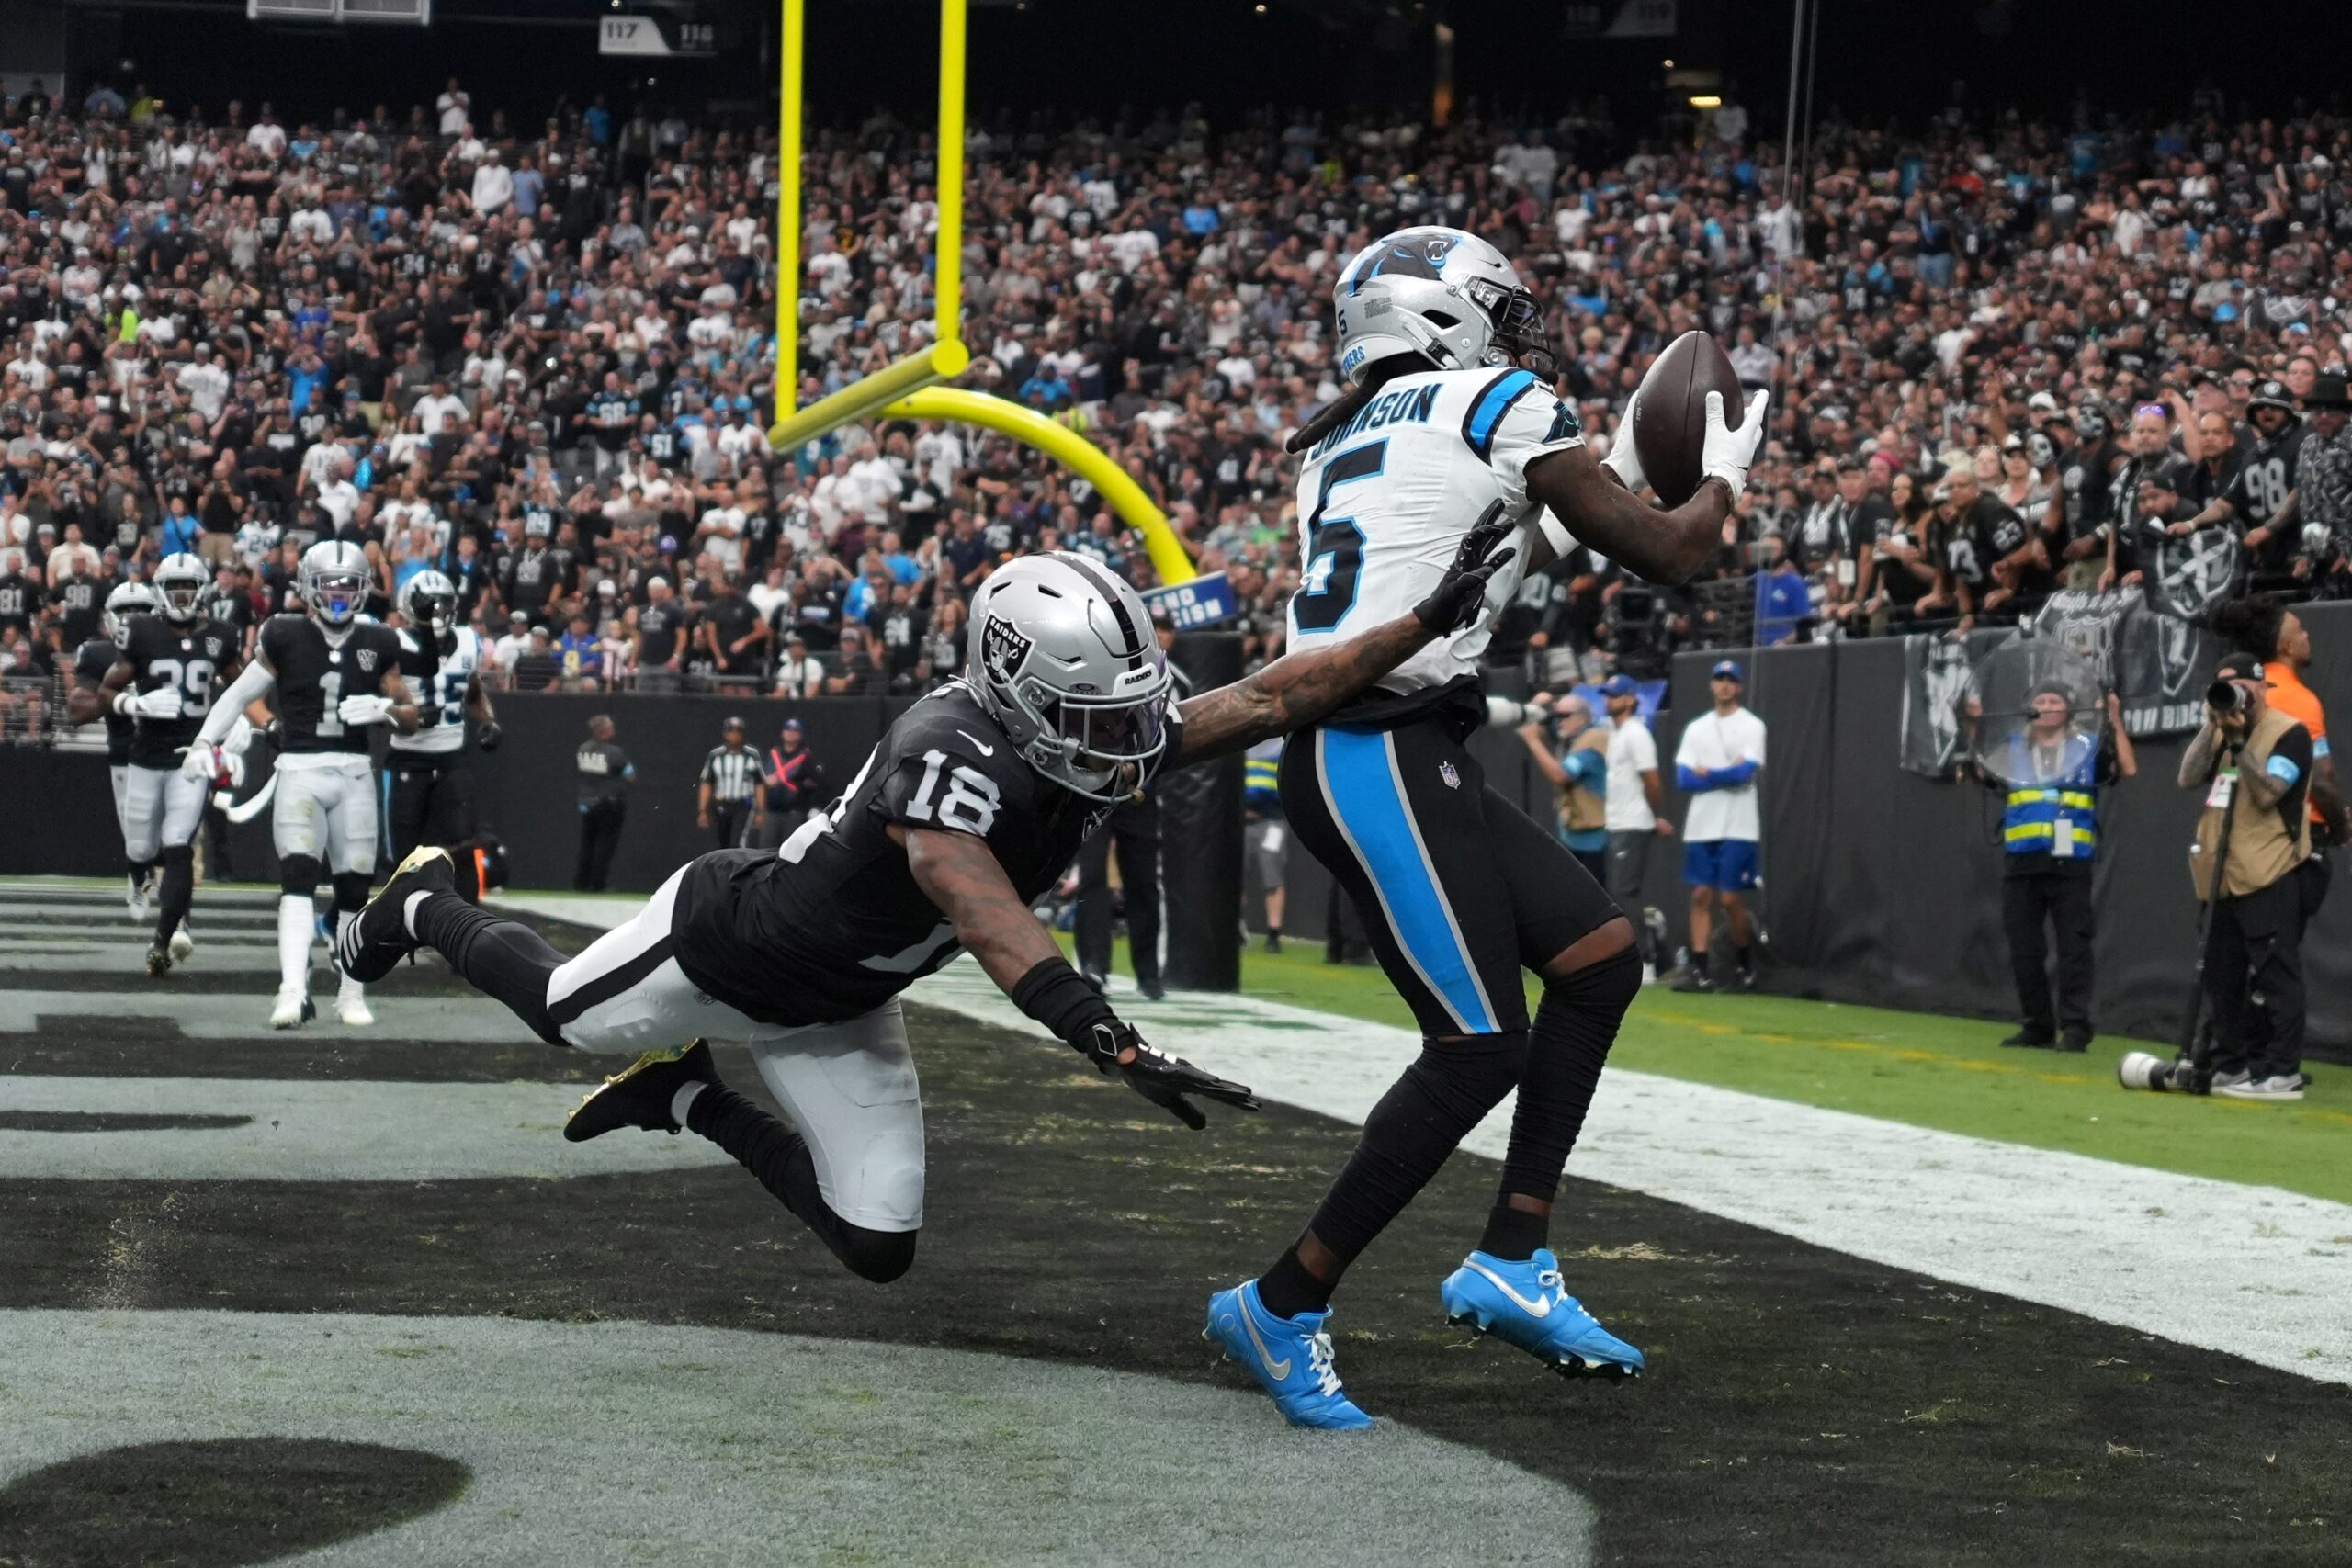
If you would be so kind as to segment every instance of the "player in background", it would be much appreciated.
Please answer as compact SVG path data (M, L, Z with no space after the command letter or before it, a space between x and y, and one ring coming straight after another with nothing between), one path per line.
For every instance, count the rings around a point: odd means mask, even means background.
M303 612L271 616L255 638L254 656L199 730L185 765L193 777L209 777L220 769L207 754L228 737L233 716L253 701L270 700L280 724L272 840L282 868L278 934L280 984L269 1020L273 1029L293 1029L316 1014L309 994L315 889L324 872L332 876L338 927L349 924L367 901L379 845L378 795L369 756L369 733L386 723L404 734L418 725L418 705L399 669L400 638L390 628L360 616L375 580L365 554L348 541L326 540L313 546L301 558L299 581ZM348 1026L372 1024L362 985L344 976L336 998L337 1017Z
M133 834L126 807L127 774L134 719L118 713L97 694L107 676L119 659L132 616L154 613L158 603L149 584L133 580L118 585L109 594L101 611L101 636L85 641L76 652L73 669L74 686L68 699L68 717L72 722L88 723L87 705L76 700L88 692L104 722L112 795L125 849L127 871L126 907L133 921L144 921L154 887L155 863L132 857Z
M1207 1124L1193 1096L1253 1110L1250 1090L1154 1051L1070 965L1031 909L1112 809L1166 769L1230 752L1319 716L1476 609L1500 529L1478 528L1409 613L1344 645L1282 658L1245 681L1180 703L1136 591L1085 557L1057 553L1015 558L991 575L974 599L968 672L903 712L838 799L801 825L779 852L722 848L675 872L636 915L569 960L526 925L462 901L443 852L419 849L336 943L344 971L371 980L424 944L443 953L456 973L508 1006L550 1044L646 1053L572 1112L565 1135L577 1142L624 1126L698 1133L726 1148L857 1274L882 1281L910 1266L922 1215L925 1156L918 1082L898 997L966 948L1021 1010L1095 1065L1195 1130ZM703 1035L745 1042L789 1126L718 1081Z
M418 696L419 722L415 730L392 735L386 767L387 831L393 865L423 842L453 847L473 836L477 826L474 795L464 754L465 721L477 722L477 744L485 753L495 750L502 738L488 692L479 676L495 662L477 631L458 622L458 595L454 582L435 570L413 576L401 591L399 606L404 624L398 631L401 674Z
M1293 1424L1342 1429L1371 1424L1341 1388L1325 1325L1340 1274L1434 1175L1462 1138L1515 1088L1519 1097L1499 1190L1478 1246L1439 1290L1448 1317L1497 1336L1565 1371L1637 1372L1641 1353L1610 1335L1568 1295L1547 1239L1552 1201L1620 1022L1642 980L1631 923L1555 835L1491 790L1464 740L1489 717L1478 675L1494 609L1510 603L1523 575L1583 546L1654 581L1680 582L1715 549L1765 429L1762 391L1732 430L1719 394L1708 394L1698 492L1671 513L1644 504L1631 406L1606 465L1587 447L1576 412L1555 396L1541 306L1497 249L1463 231L1419 227L1387 235L1352 258L1334 287L1340 365L1354 389L1297 433L1303 580L1291 605L1291 648L1306 653L1344 645L1423 594L1454 553L1464 520L1498 508L1521 545L1464 629L1426 645L1353 702L1292 737L1280 762L1280 797L1291 829L1355 900L1384 970L1416 1014L1424 1051L1371 1112L1356 1150L1309 1223L1259 1277L1210 1298L1206 1336L1252 1371ZM1544 996L1531 1026L1521 968L1542 975Z
M213 786L242 781L242 752L252 728L222 726L228 748L206 750L209 765L193 773L183 770L199 727L240 662L240 637L235 628L205 615L211 574L198 557L182 551L160 561L153 579L156 611L124 622L118 657L96 689L76 688L68 715L85 722L103 711L131 722L121 807L128 856L133 866L160 865L155 933L144 961L150 976L161 976L194 949L186 925L194 890L194 844Z

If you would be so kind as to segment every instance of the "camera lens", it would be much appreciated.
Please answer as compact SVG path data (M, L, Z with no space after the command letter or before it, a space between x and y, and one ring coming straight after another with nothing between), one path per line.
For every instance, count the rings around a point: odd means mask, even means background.
M2206 693L2206 702L2218 712L2234 715L2245 704L2245 693L2234 682L2224 679L2214 681Z

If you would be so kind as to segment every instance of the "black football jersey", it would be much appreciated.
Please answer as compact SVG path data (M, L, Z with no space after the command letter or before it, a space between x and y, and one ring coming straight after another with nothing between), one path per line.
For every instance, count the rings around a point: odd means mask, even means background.
M345 726L337 716L340 704L345 697L380 694L386 671L398 667L398 634L378 622L356 621L339 646L330 644L324 628L311 615L280 615L265 623L259 637L259 650L276 677L275 708L283 727L279 750L299 753L347 752L367 753L369 747L368 727Z
M956 681L912 706L894 723L843 794L777 851L720 851L694 861L682 882L673 919L675 959L701 991L761 1022L790 1026L844 1021L866 1013L953 959L958 950L952 925L915 883L904 849L888 836L892 825L967 832L986 840L1023 902L1034 902L1054 885L1112 807L1061 789L1030 768L967 687ZM1181 719L1171 705L1165 760L1182 750Z
M181 716L168 720L142 717L135 719L129 759L133 765L157 769L177 768L187 746L194 740L215 695L234 673L242 641L232 627L203 616L179 626L156 615L140 615L129 619L120 657L134 667L133 689L142 694L166 688L177 689L182 700Z
M114 639L100 637L85 641L77 651L74 666L77 685L97 691L112 668L123 656L122 649ZM107 705L101 710L107 739L107 759L110 766L123 766L129 762L134 721L112 711L111 699L101 699ZM129 623L122 627L122 637L128 641Z

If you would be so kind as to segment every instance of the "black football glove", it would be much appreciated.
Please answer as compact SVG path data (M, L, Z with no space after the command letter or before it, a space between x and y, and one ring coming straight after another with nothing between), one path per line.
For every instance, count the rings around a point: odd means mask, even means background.
M495 751L503 739L503 729L496 722L485 720L479 725L477 734L477 745L482 752Z
M1117 1071L1132 1089L1194 1130L1205 1129L1208 1118L1185 1096L1193 1094L1242 1110L1258 1111L1261 1104L1247 1087L1221 1079L1180 1058L1162 1054L1148 1045L1130 1024L1116 1020L1093 1025L1091 1044L1085 1053L1105 1075ZM1120 1060L1132 1048L1132 1059Z
M1464 536L1453 561L1433 592L1412 609L1417 619L1441 637L1463 630L1475 622L1483 604L1489 580L1516 552L1515 548L1494 549L1513 529L1503 518L1504 502L1498 500L1491 503Z

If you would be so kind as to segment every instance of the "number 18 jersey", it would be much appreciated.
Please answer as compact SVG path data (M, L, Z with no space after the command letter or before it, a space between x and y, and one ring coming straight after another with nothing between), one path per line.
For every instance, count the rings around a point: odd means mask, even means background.
M1055 884L1112 806L1066 791L1032 769L965 683L955 681L899 716L842 795L793 835L780 851L722 850L698 857L684 873L673 915L673 957L698 989L760 1022L794 1026L843 1021L867 1013L958 953L952 924L916 883L904 849L889 837L893 826L962 832L984 840L1020 897L1032 904ZM1164 760L1182 748L1181 716L1171 705Z
M1301 467L1297 496L1304 575L1290 609L1290 648L1308 649L1345 639L1407 613L1434 588L1453 559L1463 536L1498 499L1521 531L1515 554L1488 584L1486 612L1468 629L1423 649L1381 681L1380 690L1400 694L1443 686L1475 673L1490 637L1492 614L1516 593L1542 508L1528 497L1525 470L1532 459L1583 444L1576 412L1531 371L1490 368L1419 373L1393 378L1357 414L1315 446Z

